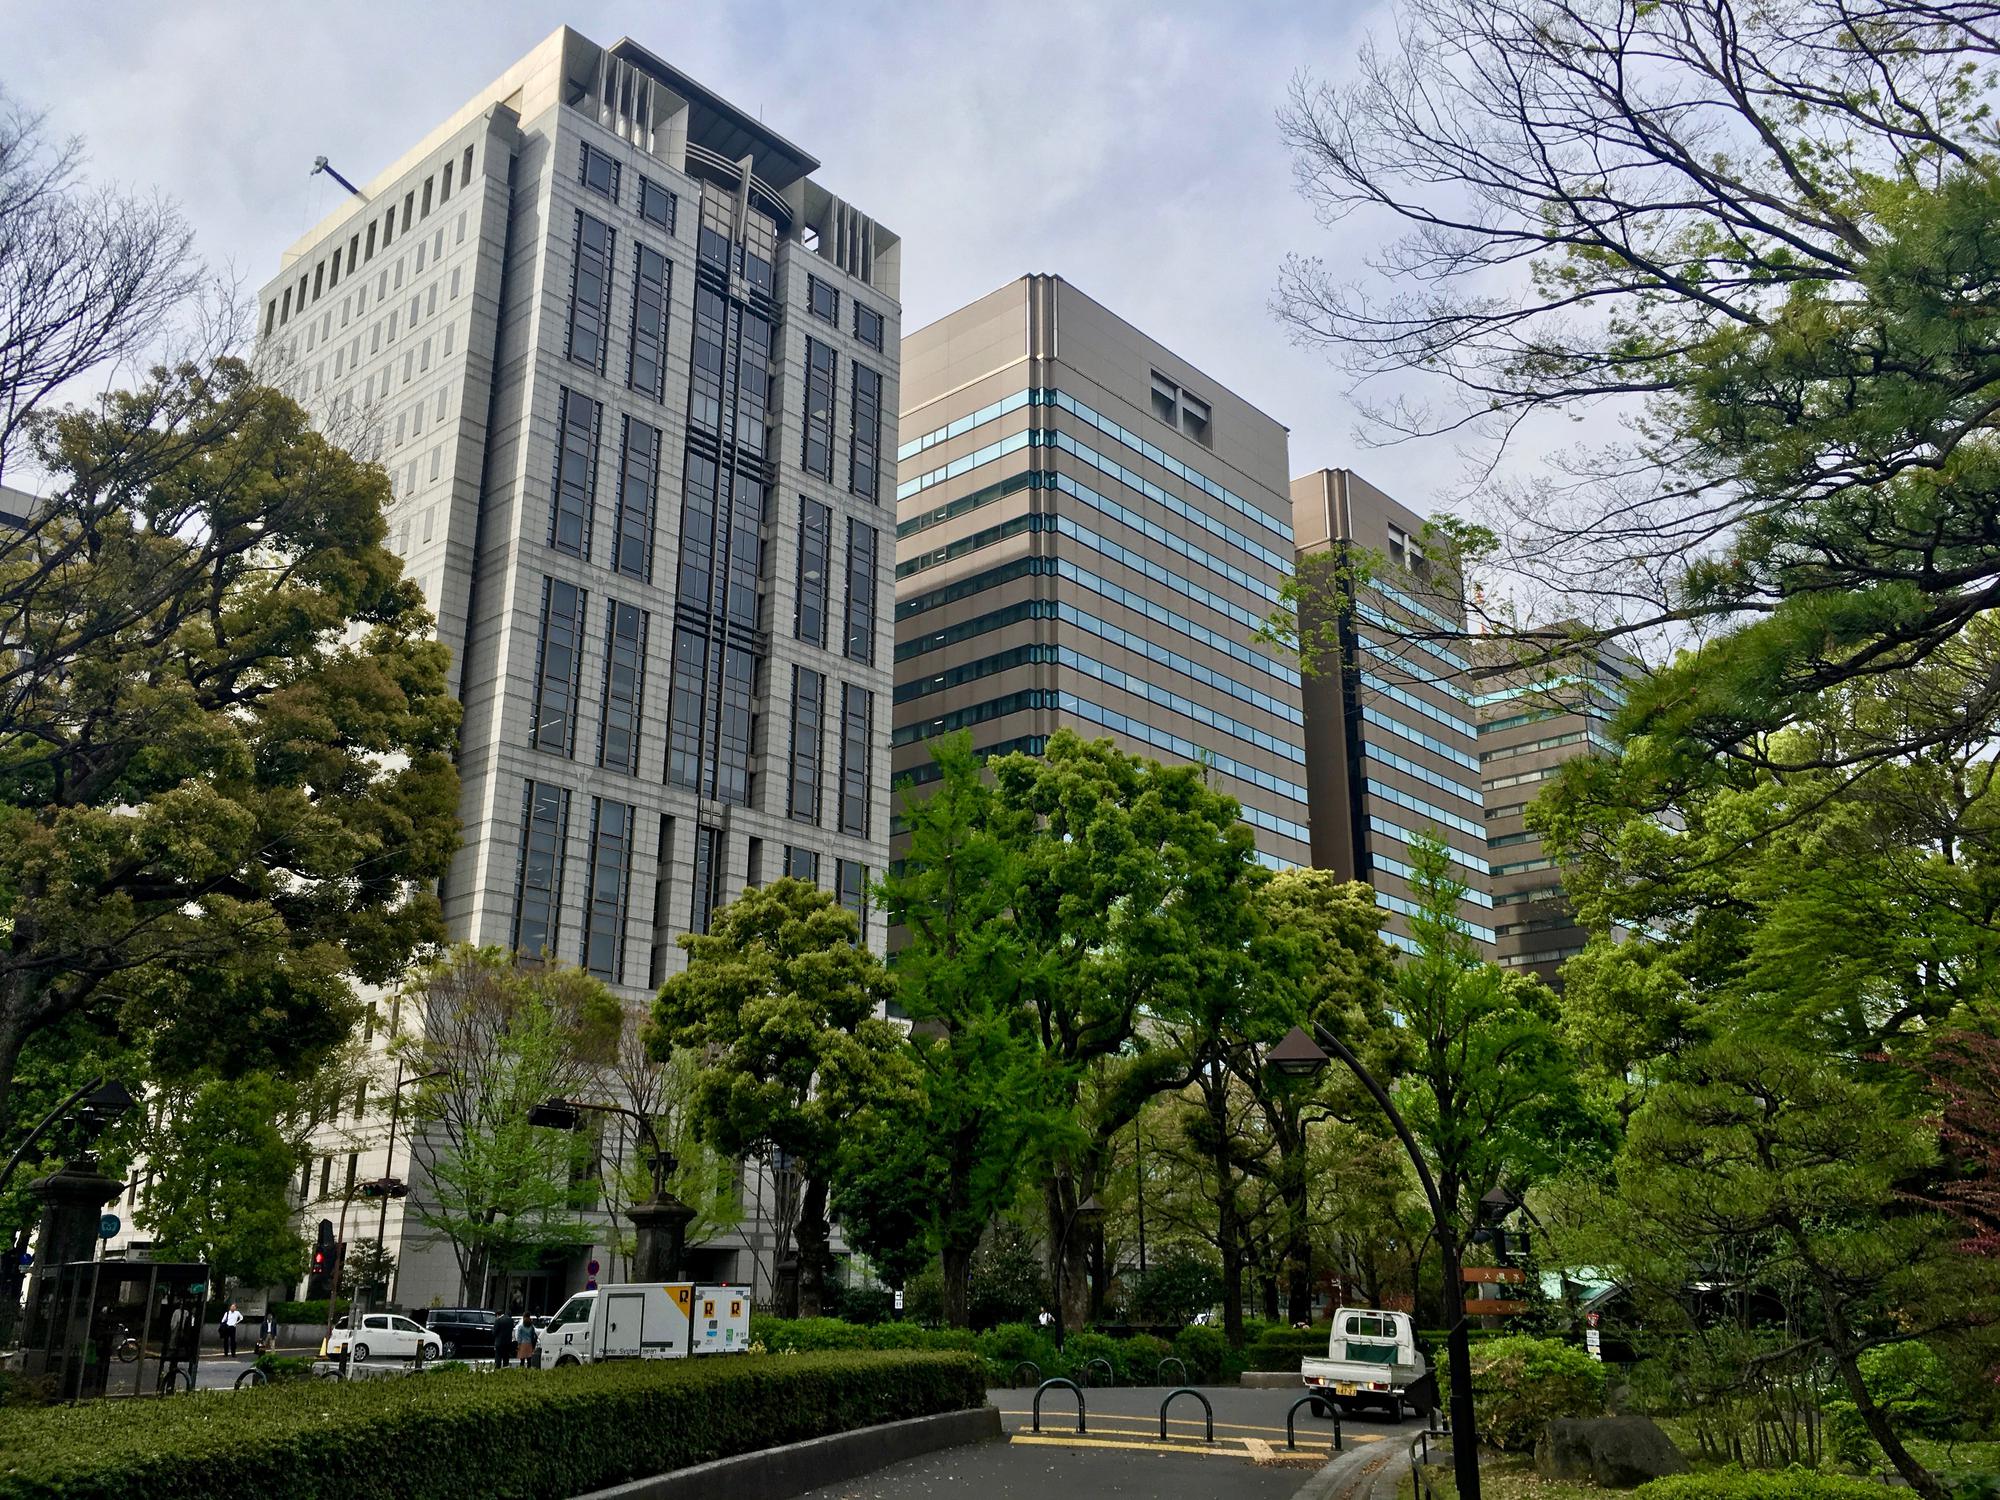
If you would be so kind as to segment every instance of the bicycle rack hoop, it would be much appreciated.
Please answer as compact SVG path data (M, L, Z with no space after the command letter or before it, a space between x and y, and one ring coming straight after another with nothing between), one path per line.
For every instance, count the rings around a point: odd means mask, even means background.
M1093 1386L1097 1384L1095 1373L1101 1366L1105 1385L1113 1387L1116 1383L1116 1373L1107 1358L1095 1357L1088 1360L1084 1366L1085 1376L1085 1383Z
M1185 1385L1189 1377L1185 1363L1179 1357L1169 1356L1162 1359L1156 1368L1156 1383L1167 1384L1164 1374L1167 1365L1174 1365L1180 1372L1180 1384Z
M1035 1382L1039 1383L1042 1378L1040 1367L1032 1360L1023 1360L1015 1366L1010 1379L1010 1389L1018 1388L1021 1382L1021 1375L1024 1370L1032 1372Z
M1295 1423L1297 1414L1301 1408L1311 1405L1324 1405L1331 1415L1334 1427L1331 1451L1340 1452L1343 1448L1341 1421L1338 1406L1330 1402L1322 1402L1319 1397L1309 1394L1299 1398L1293 1402L1287 1413L1287 1449L1296 1449Z
M1041 1432L1040 1421L1040 1410L1043 1395L1052 1388L1066 1388L1075 1395L1078 1403L1077 1416L1077 1433L1086 1434L1086 1409L1084 1392L1074 1381L1061 1377L1052 1377L1041 1382L1036 1389L1033 1404L1033 1421L1031 1430L1036 1433Z
M1212 1406L1208 1398L1199 1391L1187 1386L1172 1389L1162 1401L1160 1409L1160 1435L1163 1442L1167 1437L1167 1411L1172 1400L1181 1395L1193 1396L1203 1406L1205 1417L1205 1441L1212 1444L1214 1440L1213 1415Z

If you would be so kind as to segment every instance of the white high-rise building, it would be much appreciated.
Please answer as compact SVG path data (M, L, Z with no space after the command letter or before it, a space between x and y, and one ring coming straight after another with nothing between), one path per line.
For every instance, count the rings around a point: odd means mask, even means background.
M270 365L327 430L381 462L394 480L389 539L436 614L465 713L459 759L463 845L441 894L453 938L582 964L639 1007L683 960L675 940L748 886L788 873L815 880L857 908L887 858L894 554L893 457L900 335L898 238L812 180L814 158L631 40L601 46L565 28L543 42L291 247L259 298L259 329ZM357 1123L350 1098L299 1193L307 1222L330 1216L348 1181L392 1174L424 1187L405 1143L385 1161L386 1099L367 1099ZM396 1203L389 1208L388 1248L401 1257L394 1296L409 1307L461 1297L456 1260ZM743 1226L693 1253L699 1276L765 1283L771 1192L753 1171ZM533 1307L559 1302L610 1244L606 1214L598 1243L513 1281ZM348 1240L374 1235L374 1204L358 1206ZM870 944L882 943L880 918L863 913Z

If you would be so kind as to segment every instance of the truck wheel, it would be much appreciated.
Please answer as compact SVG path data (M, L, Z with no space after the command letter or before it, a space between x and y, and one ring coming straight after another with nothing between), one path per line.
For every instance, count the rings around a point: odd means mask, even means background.
M555 1367L559 1369L576 1366L580 1363L576 1357L566 1354L559 1357L556 1361Z

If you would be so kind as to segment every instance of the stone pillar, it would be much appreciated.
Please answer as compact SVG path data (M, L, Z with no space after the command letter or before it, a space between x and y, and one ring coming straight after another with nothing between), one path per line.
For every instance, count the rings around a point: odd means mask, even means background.
M636 1240L632 1274L636 1282L672 1282L682 1277L686 1231L696 1212L669 1194L650 1202L636 1205L626 1210L626 1216L635 1224Z

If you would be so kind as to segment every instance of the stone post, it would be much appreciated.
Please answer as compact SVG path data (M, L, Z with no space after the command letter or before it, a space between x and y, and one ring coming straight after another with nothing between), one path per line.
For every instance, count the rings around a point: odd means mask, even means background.
M44 1205L35 1245L35 1274L28 1301L28 1315L24 1345L30 1374L40 1373L52 1341L50 1321L62 1312L55 1303L65 1264L92 1260L97 1255L99 1222L104 1206L118 1199L125 1184L106 1176L91 1157L83 1157L30 1184L30 1190ZM54 1353L59 1364L61 1350Z
M632 1275L636 1282L672 1282L682 1277L686 1231L696 1212L669 1193L650 1202L632 1206L625 1213L637 1229Z

